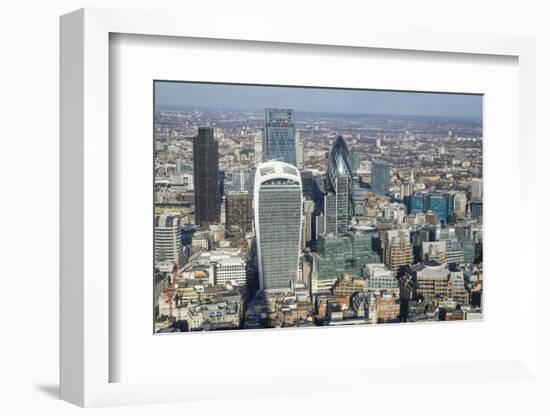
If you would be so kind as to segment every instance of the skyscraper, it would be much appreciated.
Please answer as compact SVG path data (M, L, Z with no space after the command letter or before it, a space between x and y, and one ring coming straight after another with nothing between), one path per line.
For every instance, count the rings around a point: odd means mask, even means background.
M296 151L296 165L300 170L304 169L304 144L303 139L299 131L295 131Z
M301 170L300 172L302 183L303 192L304 198L314 201L316 209L321 209L324 202L324 174L319 171L305 170Z
M264 136L263 131L257 131L254 136L254 142L253 140L254 148L254 162L255 166L256 166L263 162L264 155L263 152L263 142Z
M353 202L353 195L351 191L350 183L352 180L347 176L337 176L336 181L336 230L338 234L345 233L348 229L354 207ZM350 198L351 197L352 202L350 205Z
M283 109L265 108L265 121L264 154L264 160L269 161L271 160L284 162L296 166L296 140L295 135L294 112L290 109Z
M274 161L270 161L261 164L256 171L254 194L254 214L260 290L277 291L290 290L290 283L297 279L299 262L302 228L302 188L300 176L298 170L290 164Z
M154 239L154 245L155 263L168 261L180 266L186 261L186 250L183 244L182 236L181 219L179 215L168 215L164 214L155 216Z
M202 227L206 227L213 223L218 223L220 220L220 200L219 177L219 143L214 137L213 129L209 127L199 127L198 136L196 136L193 142L194 184L195 216L195 223Z
M322 234L337 234L337 207L336 194L329 191L324 197L324 206L323 210L324 214L323 219Z
M372 162L371 179L371 190L376 193L383 195L387 195L389 193L390 181L390 170L389 163L384 161L379 160L375 160Z
M465 218L466 214L467 206L467 198L465 194L463 193L456 193L454 196L454 213L456 214L457 218Z
M474 201L470 203L470 217L473 219L478 220L478 221L482 219L483 215L483 203L480 201Z
M353 190L353 173L350 155L342 136L338 136L333 145L329 154L327 166L326 188L328 192L325 205L326 210L325 213L327 221L335 221L335 224L327 224L327 232L342 233L346 232L354 211ZM327 210L335 210L331 213Z
M364 200L365 202L364 194L364 190L360 188L360 187L356 185L353 190L354 213L355 216L362 216L364 213Z
M305 223L304 232L304 241L301 247L305 247L307 243L310 243L313 237L313 214L315 207L314 201L310 200L304 200L303 204L304 216L304 225Z
M483 183L481 178L474 178L472 179L471 188L471 200L474 201L481 201L483 196Z

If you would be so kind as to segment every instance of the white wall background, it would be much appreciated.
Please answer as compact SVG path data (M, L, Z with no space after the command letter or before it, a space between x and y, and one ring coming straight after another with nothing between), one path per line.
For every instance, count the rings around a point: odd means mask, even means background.
M203 19L205 25L215 25L217 19L233 19L239 32L246 32L246 26L262 25L265 19L281 21L281 31L288 25L323 25L329 30L338 30L338 25L370 26L384 24L440 30L537 35L539 173L537 179L541 202L532 210L540 219L538 251L542 263L544 229L548 183L545 161L549 153L550 77L550 31L545 1L492 1L464 0L459 2L427 1L301 1L201 1L123 0L53 1L21 0L3 4L0 13L0 121L0 164L3 196L0 206L1 265L0 308L2 317L0 351L0 413L8 415L25 414L73 414L83 411L56 399L58 386L58 66L59 59L58 19L60 15L81 7L104 7L177 10L188 12L188 19ZM95 410L98 414L149 414L153 412L248 414L294 414L300 411L317 414L373 413L446 414L544 414L548 411L545 390L505 382L480 386L456 385L453 392L445 391L434 380L432 401L418 401L418 395L426 397L431 393L411 390L410 396L395 397L390 390L383 396L371 397L367 389L361 398L321 392L316 396L227 401ZM548 329L550 325L547 320L540 328L540 368L548 375ZM538 288L540 319L548 319L542 303L550 285L544 281Z

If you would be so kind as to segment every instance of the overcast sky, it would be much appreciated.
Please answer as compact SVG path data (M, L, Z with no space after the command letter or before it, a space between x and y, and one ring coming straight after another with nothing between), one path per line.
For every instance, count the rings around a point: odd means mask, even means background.
M482 118L482 95L400 92L311 88L216 84L209 84L174 82L155 82L156 106L173 106L235 110L249 110L262 111L267 107L291 108L297 111L375 114L409 115L416 116L470 117Z

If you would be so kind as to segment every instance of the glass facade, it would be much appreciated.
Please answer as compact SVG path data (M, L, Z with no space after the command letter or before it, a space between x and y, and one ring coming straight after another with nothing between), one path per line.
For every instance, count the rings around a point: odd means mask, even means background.
M481 202L471 202L470 205L470 214L472 219L480 220L482 218L483 214L483 203Z
M350 196L350 183L351 179L347 176L338 176L336 179L336 231L338 234L345 233L351 220L351 216L353 211L353 200ZM351 204L349 203L351 198Z
M437 214L438 220L446 223L451 221L454 209L454 200L453 195L446 193L422 193L411 195L408 199L408 209L410 214L415 214L415 213L431 211Z
M325 211L325 215L336 223L328 227L331 231L326 231L338 234L346 232L354 211L353 188L353 174L351 161L349 152L343 139L340 135L335 141L329 154L327 172L327 187L328 195L333 194L335 199L335 205L326 205L327 209L336 210L333 212Z
M352 215L353 211L352 189L353 183L353 173L351 160L349 151L342 136L338 136L333 145L329 154L327 172L327 191L336 193L338 186L337 182L338 178L344 177L348 178L347 185L347 194L349 205L350 216Z
M464 240L463 242L462 240L463 250L463 254L464 262L468 264L473 264L475 259L475 242L472 240Z
M252 169L248 168L234 168L225 173L224 182L224 190L226 194L230 192L241 192L245 191L252 192L253 186L253 173Z
M447 215L447 198L443 195L429 195L429 203L428 210L429 210L437 214L439 221L446 221Z
M304 197L313 201L314 201L316 210L321 208L323 201L323 196L324 189L322 175L318 175L308 170L300 171L300 174L302 182L303 193Z
M302 192L300 178L296 169L291 169L297 173L291 176L283 170L286 165L278 162L268 162L260 166L256 181L254 201L255 212L257 248L259 259L260 289L267 290L288 290L291 282L297 278L302 226Z
M383 195L387 195L389 193L390 181L390 168L388 162L378 160L374 160L372 164L371 177L371 190L376 193Z
M425 198L423 194L414 194L416 195L411 195L409 199L409 213L412 214L420 213L425 212L425 204L424 200Z
M364 190L357 186L353 188L353 196L352 194L354 206L354 215L356 216L360 216L364 215L364 202L365 200L363 195L364 191Z
M336 279L344 273L357 276L361 276L361 272L365 264L380 263L380 257L371 250L373 234L369 233L348 233L341 236L320 236L317 243L318 263L318 276L319 280L325 280Z
M337 204L336 195L333 193L327 193L324 198L324 221L323 234L337 234L337 225L336 210Z
M448 266L457 265L462 265L464 262L464 257L463 244L457 239L449 239L445 241L447 260Z
M281 161L296 166L296 143L294 117L294 112L290 109L281 109L267 108L265 111L265 120L266 124L265 131L265 156L266 160Z
M198 136L194 138L193 145L194 181L195 223L202 227L206 227L213 223L219 223L220 219L220 203L219 168L219 143L214 137L213 129L209 127L201 127L198 131Z

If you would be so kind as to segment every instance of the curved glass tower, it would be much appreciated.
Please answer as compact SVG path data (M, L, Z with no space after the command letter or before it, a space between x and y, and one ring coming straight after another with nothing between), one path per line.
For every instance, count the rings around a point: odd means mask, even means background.
M300 175L296 167L286 163L271 161L259 165L255 176L254 199L254 215L260 290L275 291L285 291L290 289L290 282L297 281L303 219L302 218L302 187Z
M354 213L353 190L353 172L350 154L346 144L342 136L338 136L332 147L328 157L327 178L326 184L328 193L326 198L330 203L324 205L333 212L324 212L328 220L332 220L333 224L328 224L327 231L337 234L345 232Z

